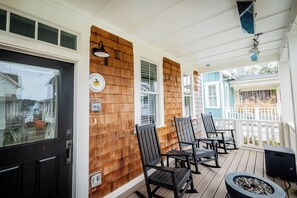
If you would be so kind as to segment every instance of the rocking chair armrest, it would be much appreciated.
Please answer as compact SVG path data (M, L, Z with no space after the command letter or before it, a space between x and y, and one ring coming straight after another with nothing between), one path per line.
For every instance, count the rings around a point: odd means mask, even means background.
M224 132L225 131L230 131L231 133L232 138L234 138L234 133L235 129L219 129L218 131Z
M161 167L162 166L150 165L145 165L146 168L152 168L158 170L167 172L172 173L174 173L178 171L178 169L176 168L163 166Z
M175 149L173 153L169 153L171 152L165 154L161 154L162 156L175 157L173 156L181 157L179 156L183 157L182 156L186 157L190 157L191 155L192 154L182 151L176 150Z
M199 143L196 141L192 141L194 142L179 142L183 144L193 145L197 145Z
M222 135L226 133L225 131L216 131L216 133L221 134L222 134Z
M216 129L216 131L222 131L220 132L229 131L234 131L236 129Z
M224 134L226 132L217 131L215 132L208 132L206 133L212 134L216 134L221 133L219 134Z
M209 138L197 138L199 139L195 139L199 142L204 142L207 141L205 142L210 141L213 143L218 143L217 139Z

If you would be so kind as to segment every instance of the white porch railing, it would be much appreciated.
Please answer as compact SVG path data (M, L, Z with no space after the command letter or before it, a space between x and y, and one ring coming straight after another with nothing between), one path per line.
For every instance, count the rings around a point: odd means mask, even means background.
M282 119L282 115L281 110L280 108L272 107L226 107L228 108L224 108L223 111L224 118L229 119L251 120L255 120L274 121L281 121Z
M292 148L292 150L293 150L295 154L297 150L296 137L296 133L295 126L293 124L289 123L284 123L284 136L285 146L288 147Z
M282 122L278 121L269 121L247 120L225 119L214 119L217 128L236 128L235 136L238 146L245 147L257 148L262 149L264 144L284 146L284 139L283 126Z

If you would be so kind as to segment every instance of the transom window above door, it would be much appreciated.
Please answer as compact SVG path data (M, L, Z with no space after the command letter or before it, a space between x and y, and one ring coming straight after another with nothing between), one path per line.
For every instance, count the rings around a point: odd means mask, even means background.
M77 50L77 36L74 34L59 28L54 25L44 22L40 22L40 20L34 18L29 16L24 16L24 15L12 10L6 9L0 7L0 31L5 31L11 33L40 41L59 46L74 50Z

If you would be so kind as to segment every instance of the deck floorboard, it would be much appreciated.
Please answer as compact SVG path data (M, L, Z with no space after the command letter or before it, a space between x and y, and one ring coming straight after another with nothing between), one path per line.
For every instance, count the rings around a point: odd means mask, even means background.
M198 197L209 198L225 198L227 194L224 178L227 173L236 171L239 172L245 172L255 174L264 177L273 181L279 185L285 190L289 184L283 180L275 178L270 177L266 175L264 155L264 152L260 150L242 149L235 150L229 151L229 154L219 154L219 161L221 168L212 168L201 165L199 165L200 170L201 174L193 174L194 185L199 193L189 194L184 195L185 198L194 198ZM138 196L134 192L137 190L144 194L147 198L146 187L143 181L141 185L137 185L133 188L129 189L118 198L135 198ZM291 183L291 188L286 192L288 198L293 198L297 197L297 187L296 183ZM173 193L165 189L159 189L158 194L164 197L169 198L173 197Z

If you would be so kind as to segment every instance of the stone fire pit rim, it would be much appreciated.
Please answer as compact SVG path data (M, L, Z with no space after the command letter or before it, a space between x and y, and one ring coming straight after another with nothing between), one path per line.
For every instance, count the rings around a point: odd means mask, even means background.
M253 174L242 172L229 172L225 177L225 181L226 185L228 185L234 190L243 195L245 195L241 197L263 198L285 198L285 196L286 196L284 191L280 186L269 180L260 176L255 175ZM240 177L242 176L245 177L249 177L261 180L265 182L270 185L273 189L274 193L270 195L261 195L254 193L248 191L243 189L236 184L234 183L235 178Z

